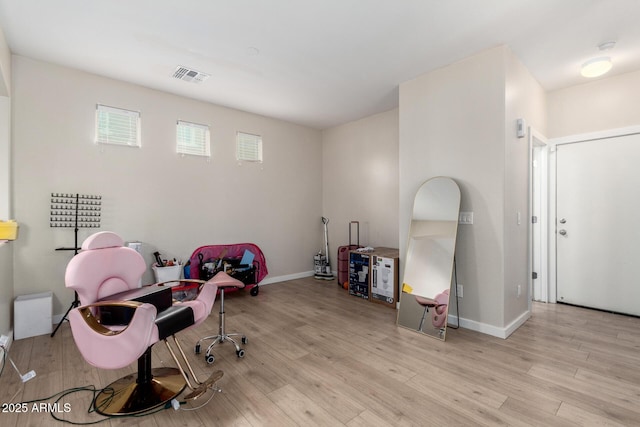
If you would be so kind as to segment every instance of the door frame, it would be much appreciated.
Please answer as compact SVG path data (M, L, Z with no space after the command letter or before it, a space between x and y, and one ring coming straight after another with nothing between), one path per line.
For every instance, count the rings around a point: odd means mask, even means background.
M640 126L626 127L580 134L550 139L549 142L549 213L550 217L549 224L549 302L557 303L557 250L557 205L556 201L557 193L557 164L556 151L558 145L578 143L608 138L620 137L629 135L640 134Z
M546 137L530 126L528 132L529 160L529 245L528 268L529 309L532 310L532 303L535 295L537 301L549 302L548 275L548 246L549 236L548 229L549 215L548 202L549 198L548 179L548 173L549 145ZM533 277L534 270L537 274L537 278L540 289L537 296ZM538 226L534 231L533 220L536 215Z

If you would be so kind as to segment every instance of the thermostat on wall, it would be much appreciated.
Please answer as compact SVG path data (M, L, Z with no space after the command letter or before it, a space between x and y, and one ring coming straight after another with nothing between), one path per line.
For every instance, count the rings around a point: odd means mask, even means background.
M525 120L521 118L519 119L517 119L517 136L518 138L522 138L525 137L526 131L526 127Z

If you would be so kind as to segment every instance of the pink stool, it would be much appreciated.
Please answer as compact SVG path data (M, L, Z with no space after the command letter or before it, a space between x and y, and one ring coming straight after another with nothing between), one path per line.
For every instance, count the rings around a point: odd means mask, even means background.
M422 331L424 323L427 313L431 313L433 327L441 329L446 325L447 317L447 311L449 296L449 291L448 289L436 295L434 299L422 297L417 295L414 296L418 304L424 307L424 311L418 330Z
M240 289L245 287L244 283L238 280L233 278L224 272L219 272L211 279L206 283L215 284L219 290L220 296L219 325L219 331L218 335L201 338L195 345L195 353L200 355L201 349L201 342L208 340L214 340L208 347L205 354L205 359L207 363L212 364L215 360L215 356L210 353L214 345L228 341L234 345L236 350L236 354L238 358L243 358L245 354L245 350L231 337L240 335L242 344L247 344L248 341L245 335L238 333L227 333L225 330L224 296L226 288L236 288Z
M437 303L434 299L423 297L416 295L415 294L415 299L418 304L424 307L424 311L419 326L418 331L422 331L423 326L426 316L429 311L430 308L432 308L436 307Z

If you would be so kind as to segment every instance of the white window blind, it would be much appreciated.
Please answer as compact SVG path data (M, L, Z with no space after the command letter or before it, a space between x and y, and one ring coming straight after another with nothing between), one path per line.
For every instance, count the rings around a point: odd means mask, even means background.
M236 145L236 157L238 161L262 162L262 140L261 136L241 132L237 132Z
M183 121L178 121L176 130L177 140L177 152L181 154L193 155L210 157L210 135L209 126Z
M140 112L105 106L98 104L96 110L96 143L112 144L136 147L141 147L140 116Z

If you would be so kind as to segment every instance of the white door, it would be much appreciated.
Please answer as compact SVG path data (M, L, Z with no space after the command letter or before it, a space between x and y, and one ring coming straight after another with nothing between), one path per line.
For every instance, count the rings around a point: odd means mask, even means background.
M556 240L557 250L557 301L566 303L636 315L640 314L640 134L599 139L557 146Z

